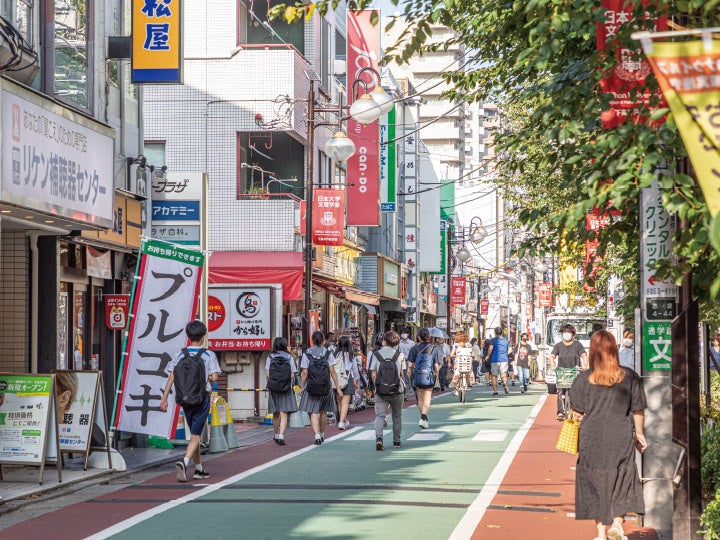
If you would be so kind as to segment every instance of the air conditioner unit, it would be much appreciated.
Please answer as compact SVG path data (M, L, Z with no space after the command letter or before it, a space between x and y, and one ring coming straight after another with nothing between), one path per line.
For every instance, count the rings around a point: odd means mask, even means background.
M29 86L33 83L39 70L38 55L24 40L17 30L4 19L0 19L0 72L18 82Z

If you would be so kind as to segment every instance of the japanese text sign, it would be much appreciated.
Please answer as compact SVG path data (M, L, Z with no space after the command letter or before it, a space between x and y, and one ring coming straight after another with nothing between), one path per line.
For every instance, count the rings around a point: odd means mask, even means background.
M377 226L379 222L380 195L379 190L380 159L379 152L379 125L377 121L367 124L362 124L351 118L348 122L348 136L355 144L356 152L347 162L347 177L348 181L347 194L348 201L347 224L354 226ZM378 82L373 74L366 71L361 74L361 70L366 67L378 69L380 34L380 25L371 23L374 10L365 10L355 12L347 11L347 76L349 86L360 77L367 85L359 85L369 92L373 90Z
M182 83L182 0L132 0L132 82L137 83Z
M451 277L450 286L451 287L450 294L450 302L451 308L454 306L464 305L466 300L466 287L467 283L465 277Z
M111 330L121 330L126 327L129 317L129 304L130 300L129 295L123 294L116 294L110 295L103 295L106 318L106 327Z
M720 39L708 39L680 42L643 42L644 49L672 113L696 174L708 208L713 217L720 211L720 198L718 194L720 187Z
M635 98L631 98L631 93L644 84L646 76L651 72L650 66L646 60L637 57L639 51L620 46L616 51L616 64L612 71L601 80L602 91L611 95L610 110L601 112L602 127L611 128L623 123L628 116L637 118L639 106L648 104L652 96L648 91L641 93ZM596 36L597 49L601 51L605 50L609 42L614 39L621 25L632 25L634 4L625 0L601 0L601 8L604 12L604 20L598 24ZM667 30L667 17L662 17L654 20L655 30Z
M642 349L643 363L643 371L660 370L671 370L672 364L672 347L671 322L647 322L643 324L643 345Z
M114 189L113 170L114 142L109 130L74 113L71 121L68 111L47 100L34 96L24 99L6 90L2 90L2 131L6 135L2 149L2 198L7 201L105 227L113 227L113 205Z
M102 414L97 415L97 403L99 372L93 372L57 371L56 376L56 391L59 397L58 416L59 442L61 451L74 451L80 453L85 452L89 449L92 438L93 426L97 424L95 446L105 445L105 420ZM67 403L62 398L65 391L69 393L68 399L73 400ZM67 383L68 389L63 385Z
M551 283L543 282L538 284L538 298L540 307L552 307L552 287Z
M271 350L271 340L273 313L271 300L272 294L271 288L251 287L240 287L226 288L212 287L212 302L208 301L208 319L213 321L209 324L209 348L216 350Z
M344 229L345 205L345 192L341 189L315 189L313 196L313 204L312 227L313 243L319 245L342 246L344 237L343 233Z
M483 315L488 315L489 311L489 300L487 299L481 299L480 302L480 314Z
M185 325L195 318L204 257L203 253L150 239L142 244L138 274L133 295L132 313L124 355L124 364L122 376L122 389L117 409L116 428L124 431L169 437L176 427L176 415L163 413L159 406L167 379L169 366L175 356L188 342L185 332Z

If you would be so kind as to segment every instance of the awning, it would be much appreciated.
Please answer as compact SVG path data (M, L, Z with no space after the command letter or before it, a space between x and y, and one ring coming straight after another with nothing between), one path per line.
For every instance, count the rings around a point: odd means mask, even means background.
M313 284L318 287L322 288L334 295L347 300L353 303L360 304L366 304L374 306L379 306L380 302L380 296L376 294L365 291L356 287L340 284L330 280L313 277Z
M304 265L301 252L213 252L210 257L209 265L209 283L214 284L281 284L283 288L283 301L302 300L303 271Z

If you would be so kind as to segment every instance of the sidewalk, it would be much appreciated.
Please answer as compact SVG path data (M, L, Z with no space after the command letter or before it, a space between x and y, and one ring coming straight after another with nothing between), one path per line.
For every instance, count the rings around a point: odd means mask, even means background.
M555 450L555 446L560 429L560 423L556 419L556 396L549 395L522 442L519 449L471 538L479 540L506 540L510 538L534 538L539 536L550 538L594 539L597 532L593 521L575 521L574 516L575 464L578 457ZM629 540L658 540L654 529L636 527L634 516L626 516L625 532Z

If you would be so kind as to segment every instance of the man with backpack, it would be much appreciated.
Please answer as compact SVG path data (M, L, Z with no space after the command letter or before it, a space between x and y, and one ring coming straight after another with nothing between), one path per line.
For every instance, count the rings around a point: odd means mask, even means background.
M194 320L187 324L185 330L190 343L177 354L169 366L169 375L159 408L164 412L168 410L168 397L174 385L175 402L182 407L186 422L190 429L190 439L184 458L175 464L178 482L188 482L187 471L190 461L194 461L194 470L193 479L206 480L210 475L203 467L200 460L200 437L206 422L210 407L211 382L216 382L221 371L215 354L201 347L208 330L202 321Z
M442 360L441 346L431 344L430 331L426 328L422 328L418 335L419 342L411 350L408 359L409 367L413 372L413 385L416 390L417 398L417 404L420 414L419 426L423 429L429 429L428 415L432 396L432 392L439 375L439 370Z
M315 434L314 445L321 445L324 441L324 432L327 422L327 412L336 412L335 401L332 391L331 380L337 389L338 399L342 399L342 393L334 367L336 363L335 357L323 345L325 339L323 331L314 331L311 337L313 346L307 349L303 355L300 363L301 375L301 394L300 409L309 414L312 428Z
M376 450L383 451L383 428L385 424L388 408L391 409L393 428L393 446L398 449L401 445L402 413L404 393L404 384L402 376L406 368L405 356L397 349L400 339L396 331L389 331L384 335L385 346L372 353L370 364L370 374L375 386L375 409L376 415L374 424L376 437Z
M488 355L490 362L493 392L493 397L498 395L497 387L498 377L500 377L504 388L505 394L509 393L507 382L507 375L509 359L508 355L510 347L509 341L503 337L503 329L497 326L494 331L495 337L491 342L488 351Z

